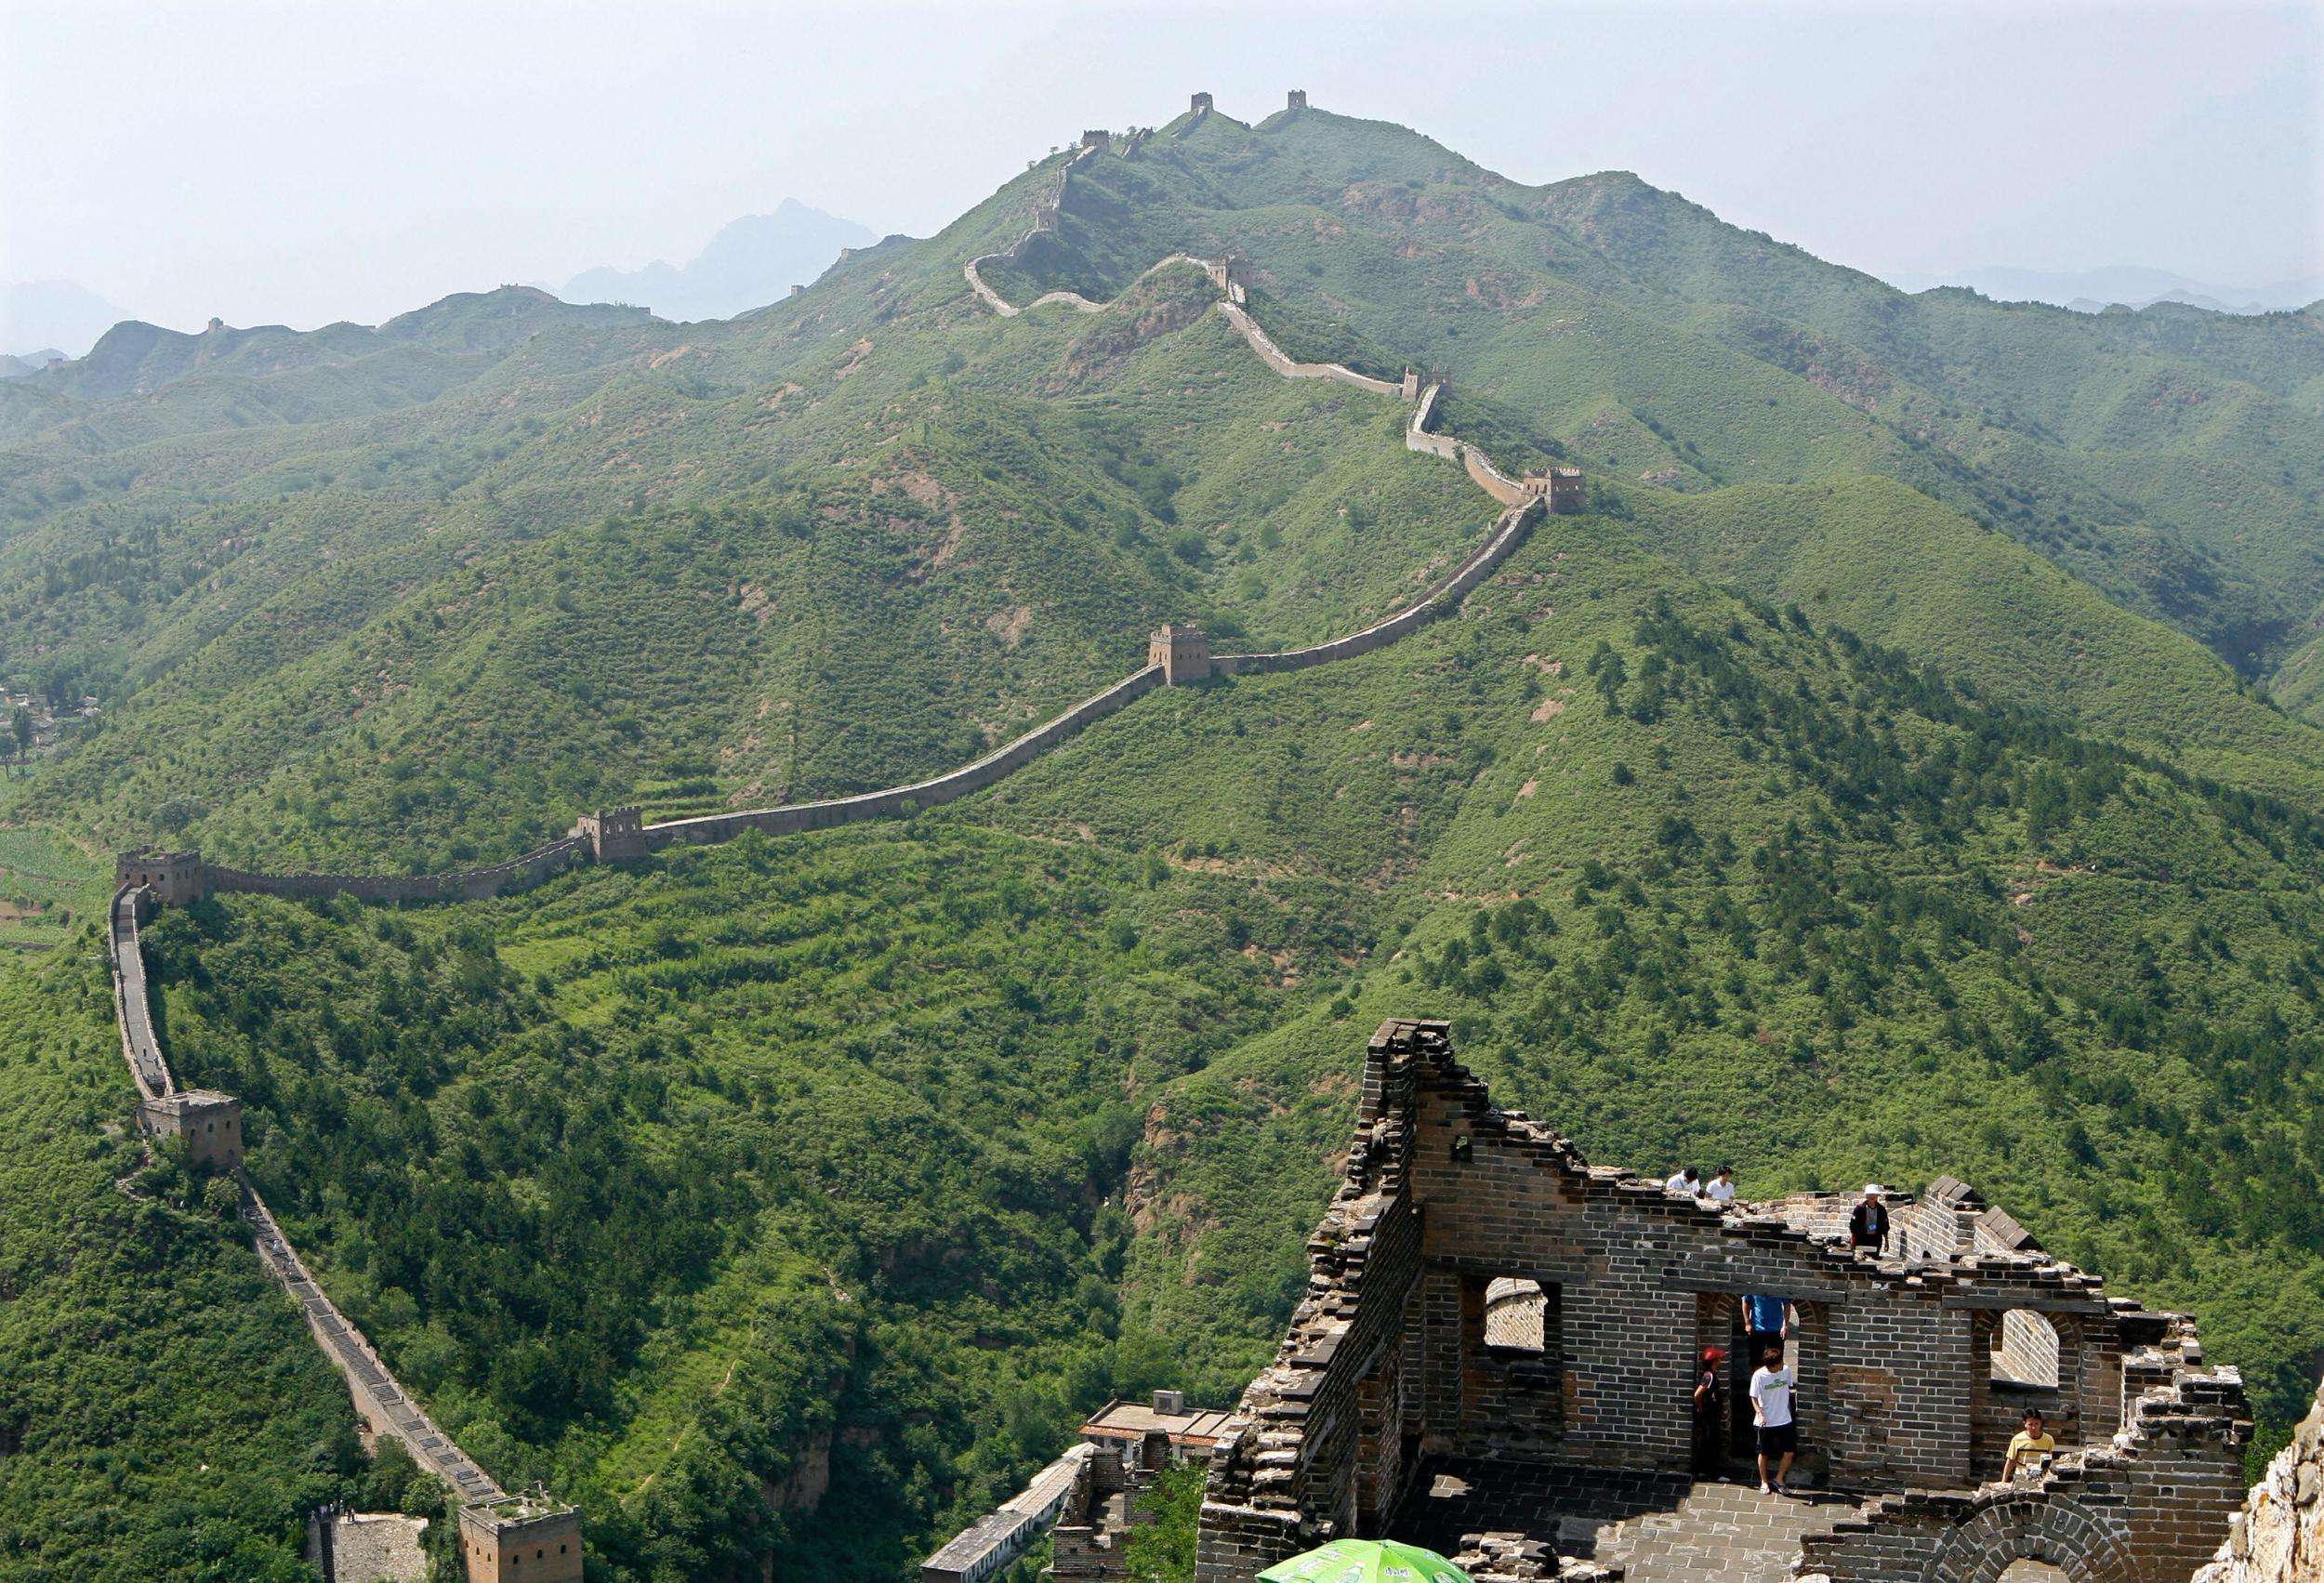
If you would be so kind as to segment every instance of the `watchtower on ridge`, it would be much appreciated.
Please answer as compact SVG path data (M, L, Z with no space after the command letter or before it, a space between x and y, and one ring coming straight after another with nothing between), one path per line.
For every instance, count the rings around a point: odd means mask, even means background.
M1107 151L1110 146L1110 132L1104 129L1085 129L1080 136L1078 147L1087 150Z
M1210 111L1213 107L1213 95L1208 92L1195 92L1191 95L1190 105L1190 112L1201 112Z
M1194 624L1166 624L1149 639L1148 666L1161 666L1168 686L1206 679L1211 673L1211 648L1208 635Z
M1551 514L1576 514L1585 509L1587 503L1586 482L1579 469L1572 468L1553 468L1544 470L1528 470L1523 479L1523 487L1527 495L1544 499Z
M185 904L200 898L207 892L203 857L198 851L170 851L144 849L116 853L116 888L147 888L164 904Z
M1308 109L1308 98L1306 90L1293 89L1287 92L1287 111L1299 111Z

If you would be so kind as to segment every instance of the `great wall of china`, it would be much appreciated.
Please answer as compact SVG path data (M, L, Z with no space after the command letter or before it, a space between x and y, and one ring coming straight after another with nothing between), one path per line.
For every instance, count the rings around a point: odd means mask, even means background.
M923 781L857 796L648 824L634 807L586 814L567 836L511 860L483 867L416 876L270 874L205 863L198 852L125 851L118 861L109 943L124 1054L140 1095L140 1128L149 1137L183 1136L191 1163L231 1173L242 1188L242 1212L262 1260L296 1303L373 1433L395 1437L459 1499L462 1563L471 1579L498 1578L529 1546L538 1583L580 1577L579 1513L557 1501L509 1496L430 1418L312 1277L243 1168L239 1102L230 1096L177 1089L153 1025L138 926L157 907L227 892L315 900L336 895L385 904L481 900L525 888L578 863L631 861L676 845L719 843L751 830L784 836L910 813L977 792L1156 687L1221 675L1288 672L1375 652L1456 607L1506 559L1546 509L1578 509L1579 495L1552 498L1548 484L1528 492L1489 468L1506 489L1487 488L1504 508L1478 546L1415 603L1357 632L1296 651L1212 655L1203 636L1182 627L1175 652L1158 636L1145 666L971 763ZM1473 449L1430 432L1441 389L1375 379L1336 363L1303 363L1287 357L1242 308L1247 293L1236 264L1180 254L1162 259L1138 278L1180 266L1202 269L1222 295L1218 307L1267 365L1287 378L1327 378L1418 403L1406 443L1413 450L1460 460L1479 478ZM972 294L1004 319L1020 315L978 273L990 254L962 266ZM1108 146L1086 136L1036 219L1051 219L1071 169ZM1112 305L1060 290L1028 303L1098 314Z
M1477 449L1435 430L1444 387L1290 359L1251 318L1241 264L1176 254L1151 268L1200 267L1221 293L1217 308L1265 363L1286 378L1325 378L1414 402L1406 448L1454 461L1503 508L1480 545L1416 603L1356 633L1288 653L1213 654L1200 631L1167 626L1151 640L1147 665L1024 735L944 776L854 797L649 824L634 807L586 814L566 837L497 865L425 876L275 875L205 864L197 852L123 852L108 937L123 1053L139 1094L139 1127L150 1138L182 1137L191 1162L231 1173L260 1258L297 1305L373 1433L395 1437L457 1495L461 1564L471 1583L511 1576L574 1583L583 1576L579 1512L541 1494L509 1497L430 1419L312 1278L243 1169L239 1102L228 1095L178 1089L155 1030L139 929L155 907L224 892L400 903L484 899L525 887L575 864L635 860L675 845L724 841L751 829L780 836L907 813L979 791L1155 688L1210 676L1292 671L1378 651L1455 607L1507 558L1542 514L1585 509L1585 484L1573 468L1509 478ZM1484 1325L1484 1285L1397 1217L1406 1177L1419 1175L1414 1080L1455 1092L1470 1127L1447 1151L1462 1174L1484 1141L1525 1165L1483 1187L1476 1220L1500 1262L1573 1282L1579 1276L1540 1264L1538 1207L1504 1225L1489 1205L1564 1174L1572 1204L1604 1204L1633 1219L1652 1187L1625 1172L1588 1168L1561 1139L1491 1103L1447 1055L1441 1024L1402 1023L1376 1039L1347 1185L1310 1249L1314 1270L1281 1355L1248 1392L1212 1471L1203 1509L1199 1583L1236 1583L1306 1540L1355 1530L1360 1510L1393 1504L1401 1478L1396 1422L1450 1411L1455 1428L1429 1443L1441 1449L1478 1428L1500 1448L1527 1411L1562 1437L1577 1406L1504 1355L1473 1418L1458 1396L1426 1404L1376 1341L1393 1324ZM1945 1228L1921 1256L2005 1290L2010 1305L2053 1315L2098 1372L2072 1380L2075 1411L2115 1440L2002 1495L1902 1487L1802 1543L1794 1575L1839 1583L1990 1583L2016 1558L2054 1560L2072 1583L2163 1583L2213 1543L2201 1525L2224 1511L2247 1421L2234 1371L2205 1369L2189 1325L2096 1293L2094 1281L2043 1255L1994 1263L1974 1197L1950 1204L1934 1189L1907 1213ZM2218 1547L2203 1583L2302 1583L2324 1566L2324 1402ZM1797 1286L1811 1305L1832 1303L1834 1270L1795 1263L1821 1207L1788 1215L1746 1206L1713 1217L1708 1234L1729 1239L1712 1279L1677 1282L1693 1306L1742 1281L1736 1258L1776 1259L1758 1285ZM1487 1583L1619 1577L1510 1533L1483 1533L1460 1558ZM1892 1455L1879 1369L1851 1368L1831 1328L1820 1339L1822 1382L1861 1389L1854 1428L1879 1470ZM981 277L987 254L962 265L971 292L1003 319L1046 304L1095 314L1112 306L1060 290L1013 307ZM1112 149L1106 133L1087 133L1037 207L1033 236L1054 225L1071 172ZM1956 1307L1932 1264L1883 1286L1937 1312ZM1404 1293L1364 1292L1365 1273L1393 1252ZM2169 1536L2162 1568L2125 1548L2148 1529ZM1630 1410L1625 1388L1604 1389L1593 1412ZM1968 1330L2001 1351L1998 1313ZM1969 1451L1992 1427L1963 1419L1961 1456ZM1178 138L1213 112L1198 95ZM1638 1454L1665 1452L1659 1418ZM1645 1287L1625 1281L1612 1300L1637 1302ZM1345 1423L1313 1411L1338 1395ZM1477 1285L1450 1298L1422 1281ZM1949 1349L1923 1370L1956 1366ZM1528 1298L1528 1314L1559 1310Z

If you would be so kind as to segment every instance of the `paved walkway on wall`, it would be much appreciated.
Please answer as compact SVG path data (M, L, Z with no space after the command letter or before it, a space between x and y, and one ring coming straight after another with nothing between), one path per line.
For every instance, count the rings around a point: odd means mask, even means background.
M1670 1474L1437 1458L1425 1463L1390 1528L1397 1537L1450 1554L1460 1549L1461 1535L1481 1532L1514 1533L1552 1544L1561 1555L1625 1567L1628 1583L1780 1583L1788 1577L1803 1533L1823 1532L1861 1511L1864 1503L1852 1497L1810 1491L1789 1497L1759 1495L1753 1483L1697 1483Z

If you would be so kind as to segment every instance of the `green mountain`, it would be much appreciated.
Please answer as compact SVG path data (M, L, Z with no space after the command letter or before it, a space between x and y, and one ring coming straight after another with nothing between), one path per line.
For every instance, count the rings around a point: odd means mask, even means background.
M1303 110L1246 127L1214 112L1033 168L935 237L857 252L801 296L737 321L679 326L499 292L364 330L201 350L123 337L94 376L0 385L0 684L102 700L102 724L0 789L0 854L60 917L103 890L73 852L158 839L258 868L427 869L514 854L617 802L662 818L883 787L962 762L1136 667L1152 626L1193 615L1237 649L1312 643L1394 611L1473 547L1499 509L1454 465L1406 448L1404 403L1269 370L1172 252L1247 260L1252 316L1294 357L1448 379L1439 426L1512 471L1556 461L1586 469L1591 511L1548 519L1453 618L1356 661L1149 694L981 796L895 822L570 872L522 896L404 911L231 897L168 912L149 935L159 1020L180 1076L244 1098L253 1175L318 1276L439 1419L508 1487L538 1476L583 1505L607 1577L742 1576L763 1557L888 1577L1007 1492L1106 1396L1173 1384L1223 1401L1271 1351L1296 1292L1368 1027L1389 1013L1450 1016L1466 1060L1605 1161L1735 1160L1750 1193L1953 1171L2128 1293L2197 1309L2278 1427L2295 1416L2324 1327L2324 1230L2305 1185L2324 1171L2316 894L2324 874L2324 735L2304 719L2303 627L2320 602L2324 323L2163 306L2093 318L1942 291L1907 297L1618 175L1525 188L1401 128ZM8 1140L0 1169L102 1182L133 1167L86 930L0 977L36 1035L0 1071L58 1123ZM211 1271L175 1313L191 1347L294 1317L227 1289L260 1277L178 1181L140 1259ZM295 1506L401 1476L253 1439L247 1489L216 1542L287 1553ZM113 1459L99 1428L57 1424L43 1455L103 1468L133 1545L159 1545L174 1429ZM44 1485L0 1457L0 1543L51 1520ZM1011 304L1066 290L1113 306L993 312L962 277L969 261ZM8 1379L66 1366L4 1330ZM188 1562L126 1562L67 1576L198 1576Z

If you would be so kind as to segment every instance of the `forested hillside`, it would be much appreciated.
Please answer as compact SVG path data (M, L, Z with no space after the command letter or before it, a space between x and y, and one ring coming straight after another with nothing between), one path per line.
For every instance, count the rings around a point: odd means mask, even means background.
M1588 473L1590 513L1549 518L1454 619L1344 665L1152 693L983 795L896 822L582 869L498 901L400 910L231 896L166 912L148 935L159 1020L179 1076L243 1098L253 1175L321 1280L443 1425L507 1486L539 1477L583 1505L605 1578L756 1576L760 1560L889 1578L1018 1482L1105 1397L1174 1384L1223 1402L1274 1345L1349 1118L1365 1036L1385 1015L1449 1016L1464 1060L1607 1164L1737 1163L1747 1194L1956 1173L2127 1295L2199 1310L2213 1354L2245 1366L2272 1430L2295 1418L2324 1337L2324 734L2303 719L2298 640L2324 592L2324 325L2167 307L2096 317L1888 290L1617 174L1523 187L1398 127L1301 111L1248 128L1213 112L1077 163L1055 226L1017 245L1061 172L1052 157L929 241L891 240L758 315L682 327L495 295L299 343L114 350L125 373L37 380L0 407L0 682L100 698L103 723L0 790L0 849L80 942L10 970L16 1075L75 1098L0 1157L30 1181L86 1154L106 1223L152 1217L209 1286L172 1315L190 1348L276 1335L315 1455L242 1436L245 1485L217 1542L279 1548L291 1511L372 1476L337 1450L343 1400L222 1223L115 1194L127 1091L107 1026L78 848L160 840L256 867L419 870L508 856L622 801L663 818L880 787L959 763L1141 665L1152 626L1195 616L1232 648L1310 643L1396 610L1476 545L1497 508L1454 465L1405 448L1402 402L1269 372L1171 251L1248 259L1252 315L1295 356L1449 378L1440 426L1513 471L1558 460ZM56 1420L41 1459L0 1456L0 1524L46 1522L44 1464L117 1467L107 1430ZM1115 306L993 314L960 272L986 254L983 278L1016 303L1068 287ZM0 1356L46 1391L70 1368L20 1318ZM177 1480L204 1443L149 1424L143 1471ZM121 1281L77 1299L125 1329L145 1287Z

